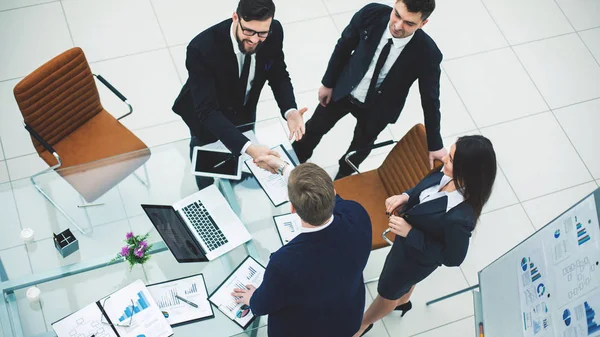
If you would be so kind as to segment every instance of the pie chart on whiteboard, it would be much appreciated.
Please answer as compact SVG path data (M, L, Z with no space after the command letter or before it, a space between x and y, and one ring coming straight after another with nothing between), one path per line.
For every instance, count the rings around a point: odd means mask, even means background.
M566 326L570 326L571 322L571 314L569 309L565 309L563 313L563 320Z

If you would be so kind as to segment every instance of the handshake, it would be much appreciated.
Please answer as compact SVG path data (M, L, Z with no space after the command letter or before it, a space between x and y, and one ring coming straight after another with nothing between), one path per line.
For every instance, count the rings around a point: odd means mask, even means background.
M273 151L266 155L259 156L254 159L254 163L261 168L275 174L280 173L278 174L283 174L283 170L287 164L287 163L280 158L278 153Z

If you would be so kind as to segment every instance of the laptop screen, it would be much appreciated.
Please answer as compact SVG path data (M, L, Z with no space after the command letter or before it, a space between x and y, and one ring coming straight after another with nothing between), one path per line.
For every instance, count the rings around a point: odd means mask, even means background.
M196 239L189 231L186 225L175 210L171 206L149 205L141 205L162 238L178 262L194 262L209 261L202 252Z

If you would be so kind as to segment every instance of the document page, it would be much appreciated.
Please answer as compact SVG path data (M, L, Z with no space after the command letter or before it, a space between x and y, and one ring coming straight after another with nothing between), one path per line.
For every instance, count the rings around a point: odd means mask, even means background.
M147 288L165 317L171 326L187 322L214 317L211 305L208 300L208 295L203 274L192 276L147 286Z
M115 326L118 332L121 337L164 337L171 336L174 332L146 287L141 280L137 280L100 301L109 319Z
M272 173L257 166L251 159L245 161L246 164L274 205L277 206L289 201L287 183L283 177L276 173ZM293 161L285 150L282 145L279 145L271 149L279 153L281 159L289 163L295 167L295 165Z
M288 243L302 232L302 228L301 223L299 216L295 213L290 213L273 217L277 230L283 245Z
M102 323L102 313L98 305L94 302L80 310L52 324L52 328L56 333L58 337L86 336L109 337L117 337L110 325L107 323Z
M244 329L254 320L255 316L247 305L235 303L237 298L231 295L234 288L246 289L246 285L250 284L258 288L262 282L264 274L265 268L251 257L247 257L236 269L217 289L209 298L209 301L214 304L228 317Z

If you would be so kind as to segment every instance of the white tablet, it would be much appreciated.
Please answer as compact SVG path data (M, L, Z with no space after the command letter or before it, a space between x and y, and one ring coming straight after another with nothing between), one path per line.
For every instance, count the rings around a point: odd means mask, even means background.
M199 146L193 148L192 161L192 174L199 176L237 180L241 179L242 169L242 161L240 156L233 155L226 149L207 149Z

